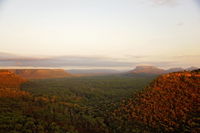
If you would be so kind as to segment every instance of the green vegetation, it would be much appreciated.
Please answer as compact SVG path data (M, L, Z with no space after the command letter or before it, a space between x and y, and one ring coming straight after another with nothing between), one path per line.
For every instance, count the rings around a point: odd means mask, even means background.
M5 88L5 83L0 89L0 133L8 132L9 133L161 133L159 132L168 133L190 133L200 133L200 113L199 106L200 84L199 71L194 71L192 72L181 72L165 74L155 79L155 76L149 75L134 74L90 77L77 77L54 79L47 79L33 80L26 82L21 85L21 89L17 88ZM6 80L8 85L13 80L16 86L20 86L21 82L16 82L16 76L10 76L10 73L3 73ZM155 80L151 82L154 78Z
M0 104L2 105L0 111L0 132L27 133L73 133L113 133L113 127L108 123L111 112L115 110L119 105L121 101L130 98L134 93L139 91L146 87L156 76L140 76L114 75L112 76L82 77L77 77L54 79L50 79L32 80L27 82L22 85L21 90L26 91L30 93L30 95L23 95L15 98L11 97L4 97L0 99ZM11 92L6 91L7 94Z
M119 76L118 76L99 76L95 77L89 77L71 78L53 79L37 80L33 80L29 82L28 82L22 86L23 90L30 92L34 95L37 96L42 96L47 97L56 96L57 99L63 101L81 104L81 105L92 104L92 106L97 104L98 103L103 101L107 101L108 103L116 101L121 99L122 98L126 98L130 96L135 92L142 89L143 88L153 79L153 76L144 78L144 77Z

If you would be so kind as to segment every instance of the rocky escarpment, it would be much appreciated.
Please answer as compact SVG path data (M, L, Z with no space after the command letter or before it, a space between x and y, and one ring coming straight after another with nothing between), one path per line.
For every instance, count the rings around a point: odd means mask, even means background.
M25 79L7 70L0 70L0 88L6 88L4 87L9 88L19 88L22 83L26 81Z

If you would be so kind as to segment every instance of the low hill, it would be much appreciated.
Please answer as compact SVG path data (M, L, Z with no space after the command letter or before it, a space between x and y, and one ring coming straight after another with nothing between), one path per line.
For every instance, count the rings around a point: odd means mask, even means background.
M71 76L73 76L65 71L66 70L60 69L9 69L9 71L15 73L15 74L20 76L26 79L38 79L53 78L61 78Z
M187 71L191 71L199 69L198 67L191 66L191 67L184 69Z
M196 69L196 70L191 71L194 73L200 74L200 69Z
M184 71L184 69L180 67L176 67L178 68L172 68L165 70L165 73L177 72Z
M181 72L166 74L160 76L147 88L142 92L136 95L135 97L123 102L121 106L113 112L114 121L118 121L120 123L119 128L120 131L126 130L128 132L132 132L133 126L131 128L130 125L136 125L133 127L137 128L138 124L139 126L143 125L143 130L145 130L155 132L191 132L196 133L200 131L200 120L199 122L200 115L200 111L199 107L200 99L199 100L200 92L200 74L198 70L193 72Z

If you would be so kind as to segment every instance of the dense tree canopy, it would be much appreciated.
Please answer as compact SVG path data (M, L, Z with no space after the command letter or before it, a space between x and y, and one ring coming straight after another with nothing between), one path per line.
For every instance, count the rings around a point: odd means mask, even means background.
M142 92L137 94L135 97L130 99L124 103L117 109L113 113L114 118L122 124L122 126L120 130L127 129L127 126L133 124L143 124L149 130L160 132L192 132L196 133L200 131L200 111L199 106L200 100L199 95L200 97L200 76L198 72L184 72L180 73L174 73L163 75L157 78L147 89ZM130 128L129 132L132 130Z
M149 85L148 85L156 76L128 75L120 75L89 77L78 77L54 79L44 79L27 81L7 71L2 71L0 75L0 132L17 133L103 133L133 133L178 132L191 132L195 133L199 132L200 123L199 121L200 115L199 105L200 101L199 97L200 91L200 78L199 71L166 74L161 76L156 79Z

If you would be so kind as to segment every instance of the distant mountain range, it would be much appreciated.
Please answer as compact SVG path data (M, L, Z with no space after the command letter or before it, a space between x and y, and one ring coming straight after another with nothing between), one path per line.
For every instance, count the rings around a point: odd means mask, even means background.
M138 74L153 75L157 75L174 72L187 71L197 70L199 68L195 67L190 67L185 69L181 68L171 68L166 70L153 66L137 66L136 68L130 71L122 71L110 69L73 69L69 70L59 69L0 69L0 71L6 70L15 74L23 78L28 79L36 79L55 78L60 78L76 76L95 76L102 75L121 74Z
M111 69L74 69L68 70L66 71L75 75L86 76L97 75L101 75L118 74L122 74L126 73L131 74L162 74L174 72L186 71L190 71L198 69L198 67L194 67L184 68L186 69L179 67L178 67L167 69L162 69L155 66L136 66L136 68L132 70L128 71L122 71Z

